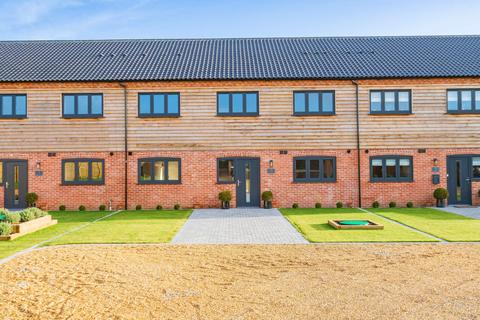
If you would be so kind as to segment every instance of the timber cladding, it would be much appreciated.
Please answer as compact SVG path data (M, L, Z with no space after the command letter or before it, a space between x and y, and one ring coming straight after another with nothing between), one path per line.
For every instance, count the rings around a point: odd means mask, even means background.
M275 81L186 81L126 82L128 89L128 127L129 151L196 150L276 150L352 149L356 148L355 88L349 80L281 80ZM0 83L0 93L27 93L28 118L19 120L12 119L0 121L0 152L69 151L122 151L124 147L124 104L122 88L115 82L66 82L20 83ZM452 88L480 88L480 79L476 78L406 79L359 80L360 122L361 148L444 148L480 147L480 123L478 114L462 115L446 114L446 90ZM260 108L258 117L216 117L216 95L218 91L259 91ZM411 89L413 114L403 115L369 115L369 89ZM293 94L294 90L335 90L336 116L293 116ZM177 118L160 118L146 119L137 117L139 92L179 92L181 116ZM104 117L96 119L62 119L62 93L103 93Z

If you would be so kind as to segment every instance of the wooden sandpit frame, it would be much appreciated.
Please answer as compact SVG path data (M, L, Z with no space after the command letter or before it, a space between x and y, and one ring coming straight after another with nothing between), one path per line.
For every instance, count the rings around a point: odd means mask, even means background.
M369 225L341 225L340 222L344 219L340 219L338 220L329 220L328 223L331 226L336 229L345 230L380 230L384 229L384 226L382 225L367 219L358 219L368 221ZM351 220L353 219L349 219L347 220Z

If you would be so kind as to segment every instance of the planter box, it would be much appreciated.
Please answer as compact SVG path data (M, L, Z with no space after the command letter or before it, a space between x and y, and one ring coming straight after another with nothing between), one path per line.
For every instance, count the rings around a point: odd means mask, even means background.
M51 216L48 215L43 217L35 219L30 221L12 225L12 234L5 236L0 236L0 241L5 241L12 240L23 235L34 232L41 229L57 224L57 220L53 220Z

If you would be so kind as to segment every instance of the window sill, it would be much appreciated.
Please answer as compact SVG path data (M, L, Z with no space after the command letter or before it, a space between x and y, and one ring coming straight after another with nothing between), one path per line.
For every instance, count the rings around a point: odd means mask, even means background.
M448 111L444 114L453 115L480 115L480 111Z
M333 113L293 113L292 116L297 117L304 117L327 116L334 116L337 114Z
M74 119L72 120L81 119L101 119L105 117L102 115L98 115L100 116L62 116L62 119L68 119L66 120Z
M28 117L26 116L0 116L0 120L19 120L28 119Z
M151 181L147 182L141 181L143 182L137 182L138 185L178 185L182 184L181 181Z
M146 119L157 118L180 118L180 115L178 114L174 114L170 115L139 115L136 117L142 119L142 118Z
M261 116L257 113L253 114L237 114L233 113L229 114L219 114L217 113L216 117L258 117Z
M414 115L414 113L412 112L370 112L369 115L376 116L394 116L398 115L399 116L403 116Z
M336 180L307 180L303 181L299 180L293 180L292 183L295 184L303 184L320 183L335 183L338 181Z
M106 184L103 182L98 183L96 182L85 182L83 183L78 182L74 183L62 183L59 185L64 186L102 186Z
M371 180L368 182L375 183L413 183L416 181L412 180Z
M221 185L226 185L235 184L235 181L217 181L216 184Z

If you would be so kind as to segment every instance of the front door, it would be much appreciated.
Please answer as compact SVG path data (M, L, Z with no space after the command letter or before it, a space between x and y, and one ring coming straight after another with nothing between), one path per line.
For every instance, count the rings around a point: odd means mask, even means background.
M449 196L448 201L449 204L460 204L471 205L471 168L472 166L471 161L471 157L467 156L452 156L447 158L447 168L448 178L447 180Z
M4 174L5 178L4 187L4 206L9 209L21 209L27 207L26 199L27 189L27 161L21 160L19 161L8 161L4 162Z
M260 159L235 159L235 169L236 187L237 207L260 207Z

